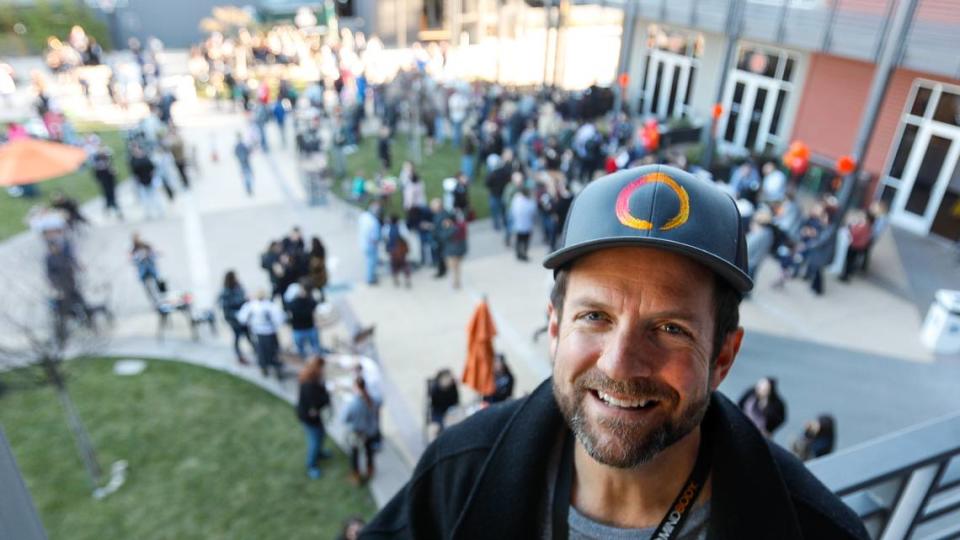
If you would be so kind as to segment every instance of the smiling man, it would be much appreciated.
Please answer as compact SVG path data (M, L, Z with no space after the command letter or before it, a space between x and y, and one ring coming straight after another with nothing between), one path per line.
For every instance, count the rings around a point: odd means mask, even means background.
M556 272L549 310L553 377L524 399L488 409L445 431L425 452L411 480L364 531L364 538L512 538L607 539L868 539L858 518L783 449L767 441L735 405L716 391L733 365L743 337L738 310L742 294L751 289L744 236L736 204L719 189L682 171L661 165L622 171L594 181L574 201L565 228L562 248L546 257L545 266Z

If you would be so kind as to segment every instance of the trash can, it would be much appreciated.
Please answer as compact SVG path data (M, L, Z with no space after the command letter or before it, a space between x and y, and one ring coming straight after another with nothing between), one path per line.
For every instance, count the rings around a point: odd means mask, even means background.
M935 299L928 312L923 324L921 335L921 341L928 348L938 354L952 354L960 352L960 291L941 289L935 295Z

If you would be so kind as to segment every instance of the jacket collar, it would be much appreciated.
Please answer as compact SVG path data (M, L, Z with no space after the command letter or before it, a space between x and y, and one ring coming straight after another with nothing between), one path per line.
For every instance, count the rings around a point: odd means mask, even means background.
M482 469L451 537L461 539L484 538L536 538L539 533L547 481L547 462L560 430L567 429L552 393L552 378L548 378L518 407L497 439ZM736 407L722 394L714 392L702 426L709 431L713 442L712 491L709 536L711 540L754 538L802 539L800 528L786 487L765 440Z

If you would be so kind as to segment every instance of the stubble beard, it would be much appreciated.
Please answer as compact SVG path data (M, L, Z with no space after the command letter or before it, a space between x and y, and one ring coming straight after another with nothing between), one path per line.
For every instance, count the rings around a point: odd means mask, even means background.
M700 425L709 404L709 388L705 388L702 394L682 407L677 414L670 415L667 408L676 410L680 400L679 394L670 387L649 379L641 379L633 381L616 381L604 375L594 368L575 379L571 393L566 393L560 388L556 376L553 382L553 391L556 401L567 424L587 453L596 461L608 466L624 469L636 468L650 462L658 454L683 438ZM617 418L604 417L594 418L588 416L584 403L592 389L610 391L619 395L648 399L657 399L660 410L650 411L649 417L633 422Z

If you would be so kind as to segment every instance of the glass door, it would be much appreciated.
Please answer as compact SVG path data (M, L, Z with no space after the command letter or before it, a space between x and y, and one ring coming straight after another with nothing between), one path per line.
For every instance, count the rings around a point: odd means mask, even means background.
M678 117L682 116L690 96L694 70L692 59L686 56L660 51L653 51L649 56L647 68L646 83L644 90L643 114L651 114L661 118Z
M728 145L754 152L762 152L766 149L770 134L775 135L781 114L786 93L775 80L736 71L725 93L725 115L720 122L720 131L722 138Z
M894 204L894 219L897 224L919 234L928 234L936 217L940 228L950 228L948 217L953 208L943 209L941 203L946 203L949 207L953 196L944 197L952 184L954 192L960 189L960 181L952 178L957 175L957 162L960 155L960 137L951 137L951 133L945 133L928 125L921 128L906 166L903 181L903 187L898 192Z

